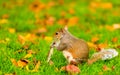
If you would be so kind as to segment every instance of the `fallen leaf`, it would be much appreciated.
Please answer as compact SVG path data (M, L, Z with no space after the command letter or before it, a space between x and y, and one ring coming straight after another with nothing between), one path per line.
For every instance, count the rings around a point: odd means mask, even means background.
M45 24L48 25L53 25L55 22L55 18L51 16L49 17L45 20Z
M9 17L9 15L7 14L3 14L2 17L2 19L8 19Z
M38 34L39 34L47 32L47 29L44 27L38 29L34 32Z
M96 44L95 44L92 42L87 42L88 46L92 48L96 48Z
M115 68L115 66L112 66L112 70L116 69Z
M40 65L40 61L38 61L36 65L35 64L35 68L31 71L34 72L38 72L39 67Z
M7 30L11 33L15 33L17 31L13 28L10 28Z
M45 36L45 38L44 38L47 42L51 42L53 38L49 36Z
M94 37L90 40L94 43L96 42L100 39L98 37Z
M61 67L62 68L59 70L64 70L71 74L76 74L80 73L80 70L77 66L73 65L69 65Z
M66 25L68 20L64 18L60 19L56 22L60 25Z
M25 42L25 37L21 35L18 35L18 40L21 44L25 44L26 40Z
M30 54L35 54L36 52L32 50L28 50L27 53Z
M103 67L103 71L107 71L111 70L108 66L104 65Z
M72 74L76 74L80 73L80 70L77 66L73 65L67 65L66 67L66 71L72 73Z
M117 39L119 38L115 37L113 39L112 37L112 42L115 43L119 40Z
M18 65L17 61L13 58L10 59L13 65L18 66Z
M8 20L6 19L0 19L0 24L7 24L8 22Z
M102 44L98 44L98 48L103 49L103 48L107 48L108 46L108 44L106 43L100 43Z
M22 59L17 62L18 66L18 67L22 67L22 68L26 66L27 65L29 61L24 59Z
M30 10L36 13L41 12L39 11L45 8L45 4L42 3L38 0L37 0L35 1L31 4L30 3L29 9L30 7Z
M69 17L67 25L69 26L73 26L77 24L79 20L79 18L75 16L70 18Z
M49 65L53 65L54 63L54 62L50 60L49 63Z
M25 55L24 58L29 58L33 56L31 55L33 54L29 53Z
M75 13L74 9L71 9L71 8L67 11L71 14L75 14Z

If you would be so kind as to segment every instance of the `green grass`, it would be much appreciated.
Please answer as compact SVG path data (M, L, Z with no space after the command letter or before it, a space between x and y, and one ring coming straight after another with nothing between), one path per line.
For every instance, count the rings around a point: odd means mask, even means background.
M63 66L67 65L67 62L63 56L62 53L56 50L55 51L51 59L54 63L54 65L49 65L46 61L46 57L49 50L49 47L51 42L47 41L44 39L42 39L42 35L48 36L52 37L56 30L57 30L62 27L64 27L60 25L56 23L52 26L47 25L46 27L48 31L46 33L42 33L36 36L38 36L38 37L35 41L35 43L28 41L23 45L18 40L18 35L25 35L29 33L33 33L34 34L32 31L38 28L42 27L42 25L36 25L35 22L36 21L34 12L33 12L29 10L29 5L34 1L30 0L31 1L25 0L0 0L0 75L8 74L12 73L16 73L16 75L66 75L68 74L64 71L56 71L56 68L60 69ZM119 7L120 3L118 0L101 0L104 2L110 2L114 5L112 9L96 9L96 12L91 12L88 6L93 1L81 0L77 0L72 3L75 3L74 7L69 7L72 2L72 0L66 0L64 4L62 5L58 4L56 0L57 5L48 9L44 9L38 14L40 19L44 19L45 17L44 16L45 14L49 14L55 17L56 21L61 18L60 13L63 11L67 12L66 16L65 14L65 18L70 18L74 16L76 16L80 18L79 22L75 25L71 27L69 27L69 31L75 36L79 38L81 38L87 41L88 42L90 42L92 37L99 36L100 40L99 39L98 43L103 43L107 42L109 46L107 47L113 48L119 45L120 45L120 29L115 30L111 31L105 28L106 25L112 26L114 24L120 24L120 13L119 15L120 9L119 11L120 5ZM120 55L115 58L107 61L99 61L89 66L85 63L78 65L81 70L81 71L80 75L119 75L120 73ZM34 69L34 65L32 64L33 60L33 59L40 60L41 64L38 70L38 72L30 72L25 69L27 68L21 68L14 66L10 60L12 58L19 60L24 57L27 53L27 50L31 50L35 51L37 53L32 55L32 57L28 59L31 62L28 64L30 69ZM8 23L1 23L2 17L3 14L9 14ZM110 68L115 65L115 70L103 71L102 66L106 65ZM75 14L71 14L67 11L71 8L75 9ZM7 30L10 28L14 28L16 31L15 33L11 33ZM115 37L119 38L117 39L119 40L115 43L114 44L111 40ZM95 49L90 49L90 57L95 51ZM50 0L42 0L42 4L43 3L47 4ZM25 45L29 45L29 47L26 51L23 47ZM120 48L116 48L119 53L120 53ZM19 50L23 50L19 53L14 53L18 51ZM19 4L20 1L23 2L21 6ZM115 13L114 12L118 13L117 16L113 14ZM104 28L100 28L101 25Z

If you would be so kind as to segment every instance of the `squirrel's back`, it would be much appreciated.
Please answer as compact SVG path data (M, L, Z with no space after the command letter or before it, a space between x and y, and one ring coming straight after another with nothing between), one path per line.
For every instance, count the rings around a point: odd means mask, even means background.
M61 42L63 42L67 44L67 49L66 50L70 52L73 56L73 58L77 59L78 60L84 60L88 59L89 51L88 45L87 44L84 40L80 39L77 38L72 35L68 32L66 32L66 33L62 39L61 38Z

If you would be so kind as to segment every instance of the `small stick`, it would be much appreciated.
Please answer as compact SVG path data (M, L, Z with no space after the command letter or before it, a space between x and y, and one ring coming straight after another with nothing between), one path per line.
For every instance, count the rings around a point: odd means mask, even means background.
M49 62L51 58L52 53L53 55L53 49L54 51L53 47L51 47L49 53L48 52L47 62Z

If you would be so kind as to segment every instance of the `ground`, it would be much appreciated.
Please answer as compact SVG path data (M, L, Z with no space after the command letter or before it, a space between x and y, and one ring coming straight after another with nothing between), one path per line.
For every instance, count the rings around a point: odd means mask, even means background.
M65 75L68 73L60 70L61 67L67 65L67 61L65 59L62 54L63 53L56 50L55 50L53 55L51 59L53 61L50 64L46 62L46 58L48 53L50 44L52 41L53 34L59 29L65 26L66 25L68 26L68 30L76 37L84 39L88 44L90 48L90 50L89 59L92 55L92 54L98 51L102 48L114 48L120 53L120 20L120 4L119 0L88 0L90 1L84 0L78 0L74 1L70 0L39 0L34 0L36 1L30 0L1 0L0 3L0 75L10 74L23 75L57 75ZM110 60L102 61L100 60L88 66L86 62L79 65L78 65L80 69L81 70L80 75L119 75L120 73L120 56L118 56Z

